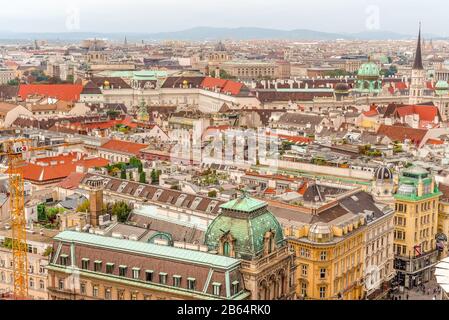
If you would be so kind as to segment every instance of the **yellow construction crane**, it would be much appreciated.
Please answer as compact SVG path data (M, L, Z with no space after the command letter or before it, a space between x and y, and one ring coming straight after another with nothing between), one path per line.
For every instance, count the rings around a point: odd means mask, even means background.
M23 154L31 151L48 150L57 147L63 147L75 144L68 144L70 143L41 147L31 147L32 140L19 138L17 139L11 139L1 142L4 151L0 153L0 156L7 156L9 180L12 237L13 269L13 291L15 299L28 299L28 266L26 232L26 219L24 210L25 198L24 190L23 169L25 162L23 158Z

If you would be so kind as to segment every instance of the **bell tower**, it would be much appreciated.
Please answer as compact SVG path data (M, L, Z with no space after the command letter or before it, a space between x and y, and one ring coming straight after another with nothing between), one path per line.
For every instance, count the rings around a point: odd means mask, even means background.
M415 54L415 58L412 70L411 82L410 86L409 95L409 104L417 104L422 103L423 95L424 95L426 72L424 69L422 60L421 27L420 23L419 30L418 39L416 52Z
M95 176L88 179L85 183L89 192L90 211L90 215L89 222L92 227L99 227L99 218L103 213L103 177Z

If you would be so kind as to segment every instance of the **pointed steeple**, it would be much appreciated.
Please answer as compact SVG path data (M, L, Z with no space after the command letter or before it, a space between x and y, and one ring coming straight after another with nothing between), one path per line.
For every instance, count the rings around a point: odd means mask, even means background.
M421 45L421 24L420 22L419 30L417 47L415 55L415 59L413 67L413 69L419 70L423 70L422 56Z

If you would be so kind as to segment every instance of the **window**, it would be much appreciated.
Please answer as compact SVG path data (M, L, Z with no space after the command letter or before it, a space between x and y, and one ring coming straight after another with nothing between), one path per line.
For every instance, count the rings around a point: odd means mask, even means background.
M64 290L64 280L60 279L58 285L59 290Z
M159 283L165 285L167 282L167 273L161 272L159 274Z
M223 253L224 255L229 257L230 255L230 246L229 242L225 241L227 242L224 242L223 247Z
M148 282L152 282L153 280L153 271L151 270L146 270L145 275L146 273L146 281Z
M85 294L86 292L86 285L85 283L81 283L80 286L80 292L81 294Z
M174 275L173 278L173 286L176 287L180 287L181 285L181 276L177 275Z
M187 281L188 286L186 287L190 290L195 290L196 283L196 279L194 278L188 278Z
M111 288L105 288L105 298L106 300L110 300L112 299Z
M97 272L101 272L102 270L102 261L98 261L98 260L94 262L94 271Z
M30 277L29 282L29 287L32 288L34 287L34 278Z
M217 296L220 296L221 287L221 283L214 283L212 284L213 288L213 294Z
M320 279L322 279L326 278L326 270L325 268L321 268L320 271Z
M60 264L64 266L67 266L68 264L68 255L64 254L61 254L60 259Z
M131 300L137 300L138 292L134 291L132 292L131 293Z
M133 279L139 279L140 277L140 269L138 268L134 268L132 269L133 271Z
M109 274L113 274L114 270L114 263L106 263L106 273Z
M307 283L303 283L305 282L301 283L301 295L304 297L308 296L307 295Z
M236 295L240 290L239 281L236 281L232 282L232 295Z
M125 294L124 290L118 290L117 293L117 300L124 300L124 296Z
M83 270L87 270L89 267L89 259L85 258L83 258L82 261L82 268Z
M119 276L124 277L128 276L127 275L127 266L122 265L120 266L119 267Z
M325 251L321 251L320 254L320 259L321 261L325 261L327 258L327 252Z
M45 284L43 280L40 280L39 282L39 286L40 290L45 290Z
M324 299L326 296L326 287L322 286L324 287L320 287L319 289L320 299Z
M308 265L303 264L301 268L301 272L302 276L307 276L308 272Z
M93 286L92 295L94 297L98 297L98 286L96 285Z

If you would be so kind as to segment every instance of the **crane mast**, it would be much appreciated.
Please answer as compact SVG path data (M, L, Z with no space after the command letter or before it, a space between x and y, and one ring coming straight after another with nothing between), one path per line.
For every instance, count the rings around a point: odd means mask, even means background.
M9 154L9 175L10 197L10 205L12 232L12 240L14 293L15 299L26 299L28 296L28 267L26 233L26 220L24 212L24 204L25 200L23 175L22 168L23 163L22 154Z
M3 141L3 152L0 152L0 156L7 156L9 180L10 198L10 209L12 236L13 270L13 290L15 299L28 299L28 256L27 258L28 249L26 239L26 220L24 208L25 199L23 169L24 163L23 154L30 151L46 150L58 147L65 147L76 143L67 143L58 145L41 147L30 147L30 139L17 138L9 140Z

